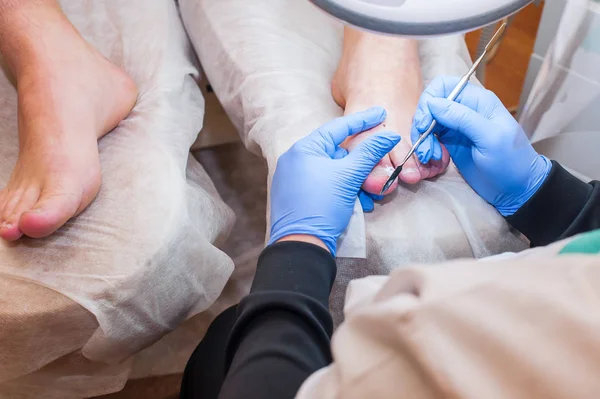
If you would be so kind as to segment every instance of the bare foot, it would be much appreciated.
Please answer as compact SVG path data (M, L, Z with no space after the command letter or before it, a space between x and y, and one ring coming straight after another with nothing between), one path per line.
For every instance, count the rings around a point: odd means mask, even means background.
M350 139L343 144L349 152L370 135L378 131L385 130L395 131L402 136L402 140L387 157L381 161L364 183L363 189L370 193L379 194L385 183L397 165L401 163L412 146L410 131L414 114L423 88L418 53L417 43L413 40L377 35L348 28L345 29L343 56L332 81L332 94L336 102L349 114L378 105L384 107L388 112L388 117L384 124ZM445 148L442 161L432 161L426 165L421 164L414 156L406 163L399 177L404 183L413 184L444 172L449 163L449 156ZM396 189L398 184L394 183L387 193Z
M17 163L8 184L0 193L0 237L6 240L15 240L24 235L35 238L48 236L87 207L99 192L101 177L97 140L118 125L130 112L137 98L137 90L131 78L122 70L111 63L84 40L57 7L45 4L25 9L23 15L13 15L12 24L23 23L21 31L32 30L26 34L32 39L23 48L28 50L10 63L11 47L3 46L2 51L17 76L19 139L20 148Z

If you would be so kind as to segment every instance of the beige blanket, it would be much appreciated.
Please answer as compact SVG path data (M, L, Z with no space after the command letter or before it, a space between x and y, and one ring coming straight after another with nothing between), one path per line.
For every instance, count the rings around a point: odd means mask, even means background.
M418 267L395 271L388 277L371 277L351 283L346 304L346 321L334 335L332 343L334 361L332 365L314 374L306 381L297 397L301 399L357 398L464 399L597 399L600 395L600 255L555 255L565 246L563 242L549 247L487 262L463 260L436 266ZM596 232L596 241L600 243L600 234Z

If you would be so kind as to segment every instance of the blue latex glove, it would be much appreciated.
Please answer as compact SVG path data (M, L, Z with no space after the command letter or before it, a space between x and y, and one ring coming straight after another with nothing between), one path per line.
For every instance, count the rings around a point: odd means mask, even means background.
M271 191L271 234L269 245L287 236L300 234L313 236L322 240L334 256L336 252L336 242L347 226L353 213L354 206L362 185L369 174L380 160L398 144L400 137L396 132L382 132L369 137L350 153L339 146L347 137L370 129L382 123L386 117L386 111L379 106L365 111L337 119L323 126L305 138L299 141L280 157L274 176ZM361 195L361 200L368 201L366 196Z
M361 189L358 196L363 212L369 213L374 211L374 201L378 201L383 199L385 197L382 195L378 195L369 193ZM342 159L348 155L348 151L341 147L339 147L334 155L334 159Z
M459 171L471 187L483 198L491 204L504 216L510 216L518 210L538 191L552 168L551 162L545 157L538 154L531 145L522 128L502 104L495 94L474 84L468 84L455 102L445 99L458 83L460 78L445 77L435 79L427 88L421 98L415 117L411 134L413 142L428 128L434 117L438 124L436 131L440 140L446 147ZM417 156L422 163L426 163L437 154L441 153L440 141L431 135L417 150Z
M359 194L359 198L363 211L368 213L373 212L374 208L374 201L379 201L383 199L385 197L382 195L378 195L369 193L362 190L361 190Z

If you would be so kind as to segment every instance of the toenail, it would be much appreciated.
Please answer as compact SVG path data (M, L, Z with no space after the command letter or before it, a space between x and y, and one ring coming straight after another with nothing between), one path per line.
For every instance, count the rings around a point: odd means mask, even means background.
M408 169L404 169L402 172L403 175L420 174L418 170L414 168L406 168Z
M0 230L4 229L8 229L12 227L12 224L7 222L3 222L0 226Z
M382 176L389 177L394 172L394 168L390 166L376 166L371 173L372 176Z

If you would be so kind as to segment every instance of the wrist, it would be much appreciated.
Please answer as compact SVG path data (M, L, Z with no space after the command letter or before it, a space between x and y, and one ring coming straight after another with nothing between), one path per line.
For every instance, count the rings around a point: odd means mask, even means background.
M298 242L303 242L313 244L318 246L330 252L331 252L329 248L325 244L322 240L314 236L301 234L294 234L296 235L291 235L281 238L275 242L291 242L289 241Z
M319 230L311 226L299 225L294 226L292 225L288 225L280 229L272 226L270 238L267 245L282 241L298 241L311 243L327 250L335 257L336 252L337 240L336 238L322 234Z
M516 196L509 206L500 206L496 208L505 218L513 215L527 203L541 188L547 179L552 169L552 162L544 156L540 155L539 154L532 169L532 172L523 192Z

